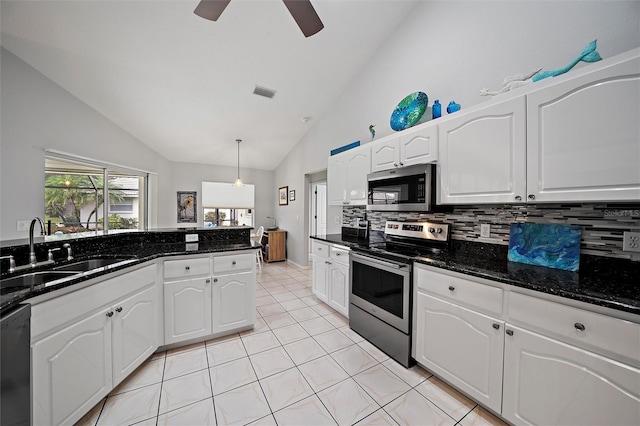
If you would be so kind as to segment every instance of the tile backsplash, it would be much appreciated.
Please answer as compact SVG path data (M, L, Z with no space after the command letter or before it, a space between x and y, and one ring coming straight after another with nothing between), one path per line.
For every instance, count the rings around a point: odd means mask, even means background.
M365 216L371 221L371 229L383 231L386 220L423 220L451 223L452 239L474 241L493 244L508 245L510 224L515 222L546 223L576 225L582 227L581 252L585 254L626 259L640 262L640 253L622 251L623 231L640 231L640 203L620 204L563 204L455 206L452 212L444 213L397 212L367 212L364 206L355 206L343 207L342 216L344 226L356 226L357 219ZM480 224L491 224L490 238L480 237Z

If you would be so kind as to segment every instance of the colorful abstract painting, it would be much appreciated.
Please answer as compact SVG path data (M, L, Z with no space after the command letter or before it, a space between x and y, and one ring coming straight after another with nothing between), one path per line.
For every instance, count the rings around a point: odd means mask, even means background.
M541 266L572 271L577 271L579 267L580 253L581 228L577 226L525 223L513 223L510 227L510 236L508 254L509 261Z

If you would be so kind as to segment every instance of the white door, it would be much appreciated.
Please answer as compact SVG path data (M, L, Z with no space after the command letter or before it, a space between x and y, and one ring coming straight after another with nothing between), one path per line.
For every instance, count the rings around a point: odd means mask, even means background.
M640 425L640 370L561 342L506 324L505 348L503 416L513 424L544 425Z
M393 137L384 139L371 144L371 171L373 172L393 169L400 166L400 153L399 138L395 136Z
M312 256L313 269L312 286L312 290L315 296L327 304L328 301L328 272L329 264L327 260L318 256Z
M416 361L428 369L438 374L496 412L500 412L502 400L502 381L504 330L504 322L422 293L417 292Z
M212 333L216 333L231 330L250 325L255 324L255 276L253 272L248 272L231 275L213 277L212 295L213 301L212 309L213 323Z
M211 278L197 278L195 279L164 283L165 329L165 344L183 341L192 338L199 337L211 334L212 320Z
M333 308L344 316L348 317L349 296L349 266L344 265L337 263L331 263L329 271L329 291L328 304Z
M438 168L439 176L438 195L441 204L494 203L505 203L524 202L526 197L526 128L525 97L516 98L466 113L439 124L438 153L439 159Z
M73 424L78 420L106 395L112 388L112 320L106 315L110 310L104 309L91 316L78 321L72 325L34 344L32 348L32 359L33 425L46 425Z
M311 221L311 235L326 235L326 223L327 201L327 186L326 182L314 182L312 185L312 196Z
M640 199L640 128L638 123L640 115L640 59L636 58L527 94L527 190L531 201L636 201Z
M134 295L118 303L111 308L114 312L113 321L113 385L115 386L133 371L157 349L158 322L157 288L153 286Z
M400 137L400 151L399 166L406 166L418 164L423 164L436 161L438 158L438 147L437 143L438 135L438 125L431 125L420 128L403 132Z

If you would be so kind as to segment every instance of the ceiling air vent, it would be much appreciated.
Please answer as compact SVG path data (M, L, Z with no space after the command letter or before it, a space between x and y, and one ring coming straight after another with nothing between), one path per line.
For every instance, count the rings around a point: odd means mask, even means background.
M259 86L256 85L253 94L260 96L262 96L270 99L273 98L276 92L274 90Z

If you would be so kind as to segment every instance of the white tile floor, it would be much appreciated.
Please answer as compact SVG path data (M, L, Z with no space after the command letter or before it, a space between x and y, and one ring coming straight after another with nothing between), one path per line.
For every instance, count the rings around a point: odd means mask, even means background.
M311 291L311 271L299 269L285 263L266 264L257 276L257 318L254 330L155 354L86 415L77 425L220 425L253 423L264 425L387 425L504 425L501 421L423 369L416 367L405 369L351 330L346 319L315 298Z

